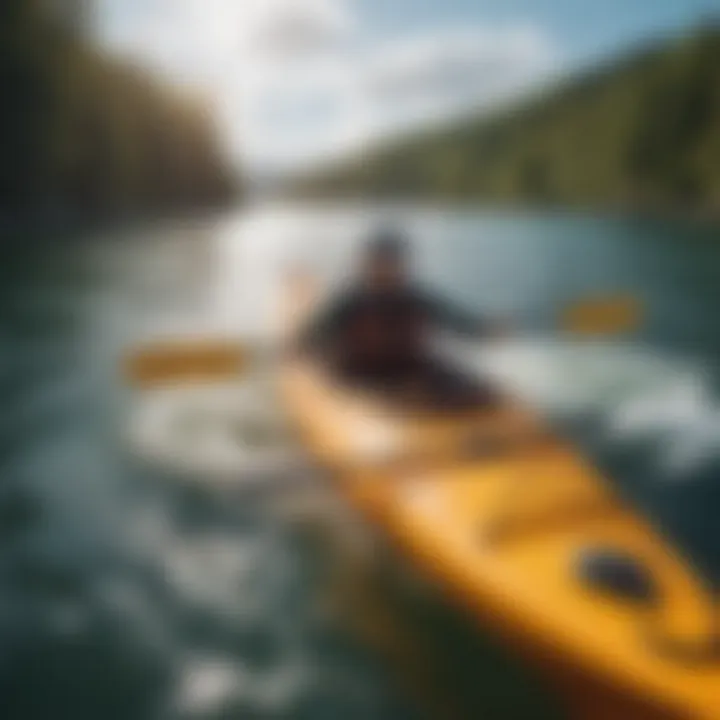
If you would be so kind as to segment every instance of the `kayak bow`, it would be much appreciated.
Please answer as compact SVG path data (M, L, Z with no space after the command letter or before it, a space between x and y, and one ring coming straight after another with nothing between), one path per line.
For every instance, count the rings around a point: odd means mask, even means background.
M278 375L284 403L311 456L331 470L331 480L347 501L357 508L418 567L486 629L497 634L537 668L564 701L570 717L586 720L654 720L720 717L720 668L714 603L687 563L650 525L614 496L603 477L569 444L546 427L530 410L509 398L495 407L456 417L411 417L382 405L380 401L337 386L318 366L298 358L285 360ZM305 295L300 303L291 287L284 302L287 334L293 333L313 304ZM607 317L598 309L596 325L606 325Z

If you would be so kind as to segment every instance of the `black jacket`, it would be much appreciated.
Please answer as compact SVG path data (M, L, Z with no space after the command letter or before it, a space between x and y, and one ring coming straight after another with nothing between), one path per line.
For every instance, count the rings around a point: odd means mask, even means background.
M394 291L376 292L354 287L336 297L313 318L301 336L301 345L309 350L330 349L336 357L361 363L392 363L415 359L428 352L428 336L431 331L445 329L466 336L481 335L483 324L479 318L418 286L407 286Z

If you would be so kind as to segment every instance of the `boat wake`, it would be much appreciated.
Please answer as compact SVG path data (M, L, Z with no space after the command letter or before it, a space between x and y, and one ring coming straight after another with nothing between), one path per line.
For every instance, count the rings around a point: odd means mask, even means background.
M651 475L662 481L688 482L702 475L704 470L720 462L720 406L713 396L712 378L709 367L685 358L663 355L651 349L623 343L575 343L544 339L525 339L505 343L491 348L465 346L453 348L452 354L473 372L490 377L507 390L533 405L578 435L580 440L601 455L644 451L652 460Z

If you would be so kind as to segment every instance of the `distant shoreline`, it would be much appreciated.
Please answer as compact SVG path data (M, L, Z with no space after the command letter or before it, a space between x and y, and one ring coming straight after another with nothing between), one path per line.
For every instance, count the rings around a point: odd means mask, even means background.
M498 201L444 197L440 195L432 196L398 196L391 198L365 197L359 194L346 194L323 197L319 194L291 193L286 195L283 199L293 203L314 205L321 203L330 207L347 204L370 206L398 207L405 206L409 208L422 207L433 209L454 209L465 212L481 212L523 215L548 214L590 216L651 222L680 222L720 228L720 209L682 207L680 204L669 204L663 207L643 206L568 203L548 204L519 200L502 202Z

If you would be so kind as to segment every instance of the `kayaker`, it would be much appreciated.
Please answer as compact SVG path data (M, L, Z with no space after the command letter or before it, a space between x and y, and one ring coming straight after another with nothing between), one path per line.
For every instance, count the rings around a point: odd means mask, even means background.
M431 346L432 331L445 329L464 336L485 337L491 330L489 323L473 314L460 309L422 287L411 277L408 246L402 237L393 232L383 231L370 242L361 260L358 276L349 287L335 297L312 319L301 338L302 349L322 353L346 383L355 383L433 403L458 404L485 402L492 396L489 389L438 359Z

